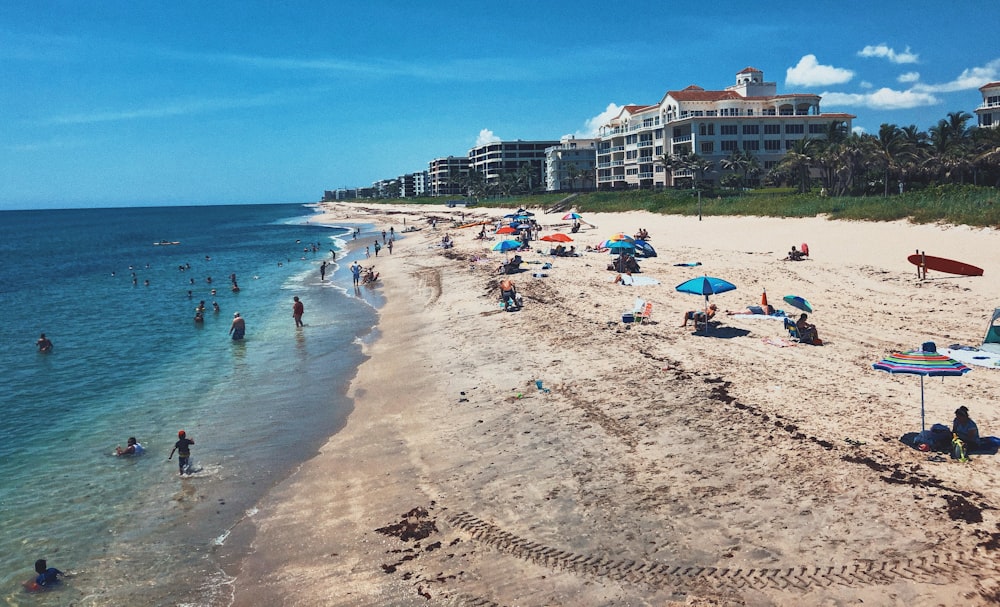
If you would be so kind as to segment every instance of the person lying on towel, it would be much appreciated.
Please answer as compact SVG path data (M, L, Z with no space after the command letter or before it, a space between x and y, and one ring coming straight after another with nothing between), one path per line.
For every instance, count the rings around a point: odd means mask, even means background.
M717 310L716 304L711 304L707 311L702 311L694 310L686 312L683 317L684 321L681 327L686 327L689 321L694 321L695 325L699 323L706 323L712 318L713 318Z
M775 308L769 304L766 306L760 306L752 305L742 310L733 311L727 310L726 315L766 315L771 316L775 314Z

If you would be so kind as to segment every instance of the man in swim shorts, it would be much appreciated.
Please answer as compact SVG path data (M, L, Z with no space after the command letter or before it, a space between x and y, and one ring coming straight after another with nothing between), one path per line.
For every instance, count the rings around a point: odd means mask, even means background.
M243 340L245 333L245 320L241 317L239 312L235 312L229 333L234 341Z
M35 585L42 587L51 587L58 583L58 577L63 575L63 572L53 567L47 567L47 563L45 559L37 559L34 566L37 576L35 580Z
M178 439L167 460L171 460L175 450L179 457L179 474L182 475L189 471L190 446L194 444L194 440L187 438L184 430L178 431Z

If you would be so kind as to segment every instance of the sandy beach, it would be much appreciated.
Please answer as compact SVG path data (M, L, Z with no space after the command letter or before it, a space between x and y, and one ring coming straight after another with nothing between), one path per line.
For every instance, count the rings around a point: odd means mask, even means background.
M455 229L453 223L497 218L508 211L330 203L319 221L419 228L373 259L387 301L380 312L379 333L349 390L356 406L346 427L268 497L238 531L252 546L235 575L235 606L277 605L576 605L987 605L1000 603L1000 462L997 455L974 455L967 464L917 450L900 439L920 429L920 377L875 371L871 364L894 351L981 342L993 308L1000 305L1000 233L964 227L792 219L659 216L641 212L584 215L589 225L573 238L579 251L620 231L648 230L659 257L641 260L642 276L659 284L615 285L606 252L554 258L534 251L523 254L526 271L512 276L525 301L521 311L500 310L497 268L506 256L475 237L479 228ZM967 405L983 436L1000 435L1000 369L976 367L964 376L925 379L926 422L950 425L957 406ZM780 298L791 293L809 299L823 345L787 344L782 322L722 314L758 303L765 288L771 304L797 316ZM704 306L704 299L675 291L676 284L703 274L724 278L738 289L711 298L721 310L709 332L680 326L684 312ZM934 274L921 281L905 257L917 250L982 266L983 278ZM621 322L638 296L652 303L651 321L640 325ZM561 216L534 209L545 233L570 230ZM807 242L809 261L781 262L791 245ZM438 246L445 232L456 241L450 250Z

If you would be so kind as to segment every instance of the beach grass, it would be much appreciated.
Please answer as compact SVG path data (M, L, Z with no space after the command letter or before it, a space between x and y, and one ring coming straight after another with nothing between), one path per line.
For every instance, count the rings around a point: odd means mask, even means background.
M583 192L563 204L583 214L589 212L623 212L641 210L659 214L726 216L798 217L828 216L834 219L866 221L891 221L907 219L914 223L942 223L980 227L1000 227L1000 192L997 188L967 185L941 185L890 196L834 197L823 196L816 192L799 193L793 189L770 188L740 192L726 191L699 194L692 190L632 190L617 192ZM567 195L562 192L500 198L492 198L479 201L479 207L502 208L522 206L534 209L549 209L566 200ZM408 198L364 201L400 204L440 204L441 200L433 198Z

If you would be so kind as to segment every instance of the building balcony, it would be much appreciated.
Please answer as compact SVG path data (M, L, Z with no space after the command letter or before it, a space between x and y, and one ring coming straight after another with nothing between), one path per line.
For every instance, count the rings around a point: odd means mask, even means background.
M615 146L611 148L610 149L611 152L620 152L625 150L625 145L620 145L622 146Z
M652 179L653 177L653 173L651 172L647 172L649 173L639 173L638 175L639 179Z
M674 137L671 139L671 143L674 144L684 143L692 141L692 135L688 134L689 135L678 136L680 137Z
M601 162L597 164L597 168L608 168L612 166L611 162Z
M651 140L647 140L649 141L639 141L638 143L638 147L640 148L644 148L653 147L655 143Z

